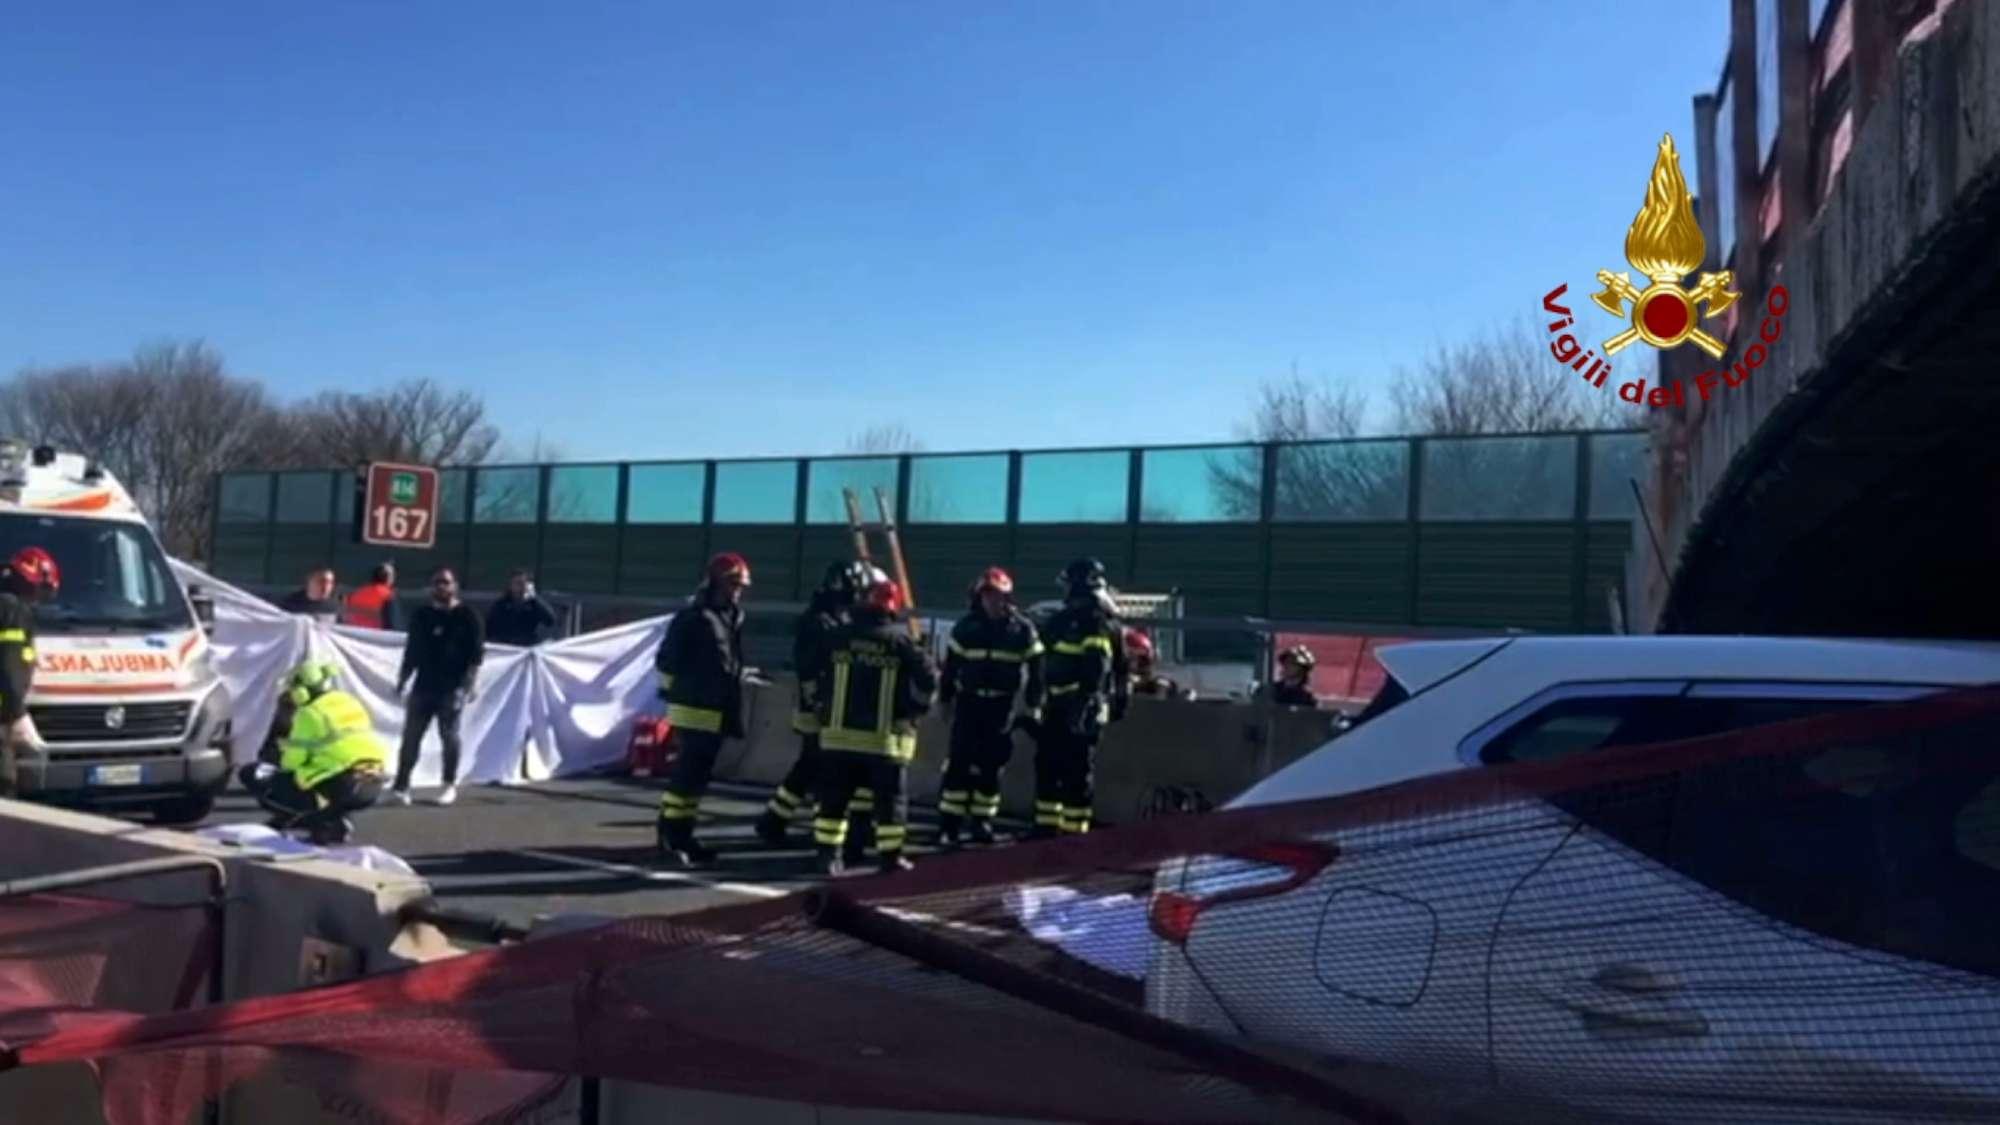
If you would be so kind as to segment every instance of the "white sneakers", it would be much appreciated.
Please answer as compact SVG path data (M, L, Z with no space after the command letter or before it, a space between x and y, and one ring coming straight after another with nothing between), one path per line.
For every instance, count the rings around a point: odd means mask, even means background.
M396 804L403 806L409 806L412 802L412 797L408 790L402 789L395 789L391 791L390 798Z
M456 801L457 791L455 784L448 784L437 795L435 802L440 807L451 805Z

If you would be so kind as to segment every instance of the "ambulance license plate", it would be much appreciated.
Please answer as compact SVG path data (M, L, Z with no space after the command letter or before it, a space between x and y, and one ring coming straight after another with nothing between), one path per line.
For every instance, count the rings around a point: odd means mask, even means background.
M116 786L141 784L144 779L143 765L137 763L95 766L90 769L88 775L88 784L92 786Z

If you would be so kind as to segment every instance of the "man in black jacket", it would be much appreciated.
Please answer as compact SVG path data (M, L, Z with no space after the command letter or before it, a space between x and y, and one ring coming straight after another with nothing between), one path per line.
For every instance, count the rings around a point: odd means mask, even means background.
M335 592L337 580L331 567L315 567L307 572L301 587L287 594L278 604L280 609L291 614L312 617L328 624L335 623L340 617L341 603Z
M473 697L483 656L484 630L478 614L459 600L456 576L449 568L441 568L432 575L430 604L418 608L411 616L397 687L399 695L409 690L398 768L392 799L405 806L411 802L409 787L420 756L422 739L434 719L443 748L443 787L435 801L441 806L454 803L461 748L459 725L463 708ZM414 674L414 689L408 687Z
M656 657L661 692L679 749L662 797L656 831L660 859L685 867L703 866L714 861L714 853L693 838L700 806L725 738L743 738L742 594L751 585L749 563L740 555L726 552L709 560L701 588L670 622Z
M825 874L838 876L844 867L850 801L858 789L872 790L879 865L884 872L907 870L913 865L903 856L907 833L906 772L916 750L916 723L929 709L938 686L931 659L897 623L904 607L901 587L877 568L870 567L867 583L849 622L833 632L819 686L821 755L817 771L819 804L814 820L815 847Z
M1044 650L1034 625L1014 608L1012 576L997 566L985 571L971 588L971 611L957 622L950 635L939 698L951 713L951 742L938 805L941 843L953 847L963 838L978 845L995 842L990 822L998 815L1001 799L1001 775L1012 754L1016 696L1022 695L1027 726L1038 721L1043 701L1042 667Z
M794 628L793 663L798 681L798 699L791 726L801 737L800 751L754 828L759 837L774 846L783 845L789 823L813 798L816 791L814 772L820 750L817 689L819 678L827 663L829 639L836 629L847 623L867 573L864 565L856 560L830 563L805 612L801 614Z
M506 591L489 609L486 625L486 638L489 642L519 647L533 647L543 642L547 631L556 626L556 614L537 596L531 574L525 569L517 569L510 574Z
M1041 629L1047 650L1047 704L1037 733L1035 838L1088 831L1094 812L1094 756L1105 725L1123 718L1129 699L1130 683L1122 632L1101 561L1086 558L1073 561L1060 577L1067 594L1065 603Z

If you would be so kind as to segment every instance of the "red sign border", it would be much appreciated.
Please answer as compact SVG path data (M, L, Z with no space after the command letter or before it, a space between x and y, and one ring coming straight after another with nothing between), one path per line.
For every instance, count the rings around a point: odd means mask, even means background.
M388 462L369 462L362 468L363 484L359 519L362 544L366 546L430 551L435 548L442 498L442 483L441 472L437 467ZM370 537L368 514L371 482L377 469L412 472L430 475L433 480L431 517L426 522L426 539L420 543L400 540L377 540ZM388 505L413 510L410 505Z

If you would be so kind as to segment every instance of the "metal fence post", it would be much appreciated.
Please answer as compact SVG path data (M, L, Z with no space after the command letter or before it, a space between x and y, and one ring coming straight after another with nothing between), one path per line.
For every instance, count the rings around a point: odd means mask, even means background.
M1127 555L1125 580L1128 585L1137 585L1139 572L1138 556L1140 523L1142 518L1143 472L1143 450L1138 448L1128 449L1127 546Z
M1260 572L1258 611L1263 616L1276 616L1276 610L1271 603L1275 561L1273 556L1274 530L1278 468L1278 444L1268 442L1261 445L1259 514L1260 530L1259 538Z
M1406 508L1405 518L1408 531L1407 559L1408 577L1407 621L1411 624L1420 624L1421 596L1421 542L1422 534L1421 501L1423 489L1425 438L1413 438L1408 441L1408 462Z
M1022 455L1019 450L1008 452L1007 491L1005 518L1006 522L1006 546L1009 569L1019 570L1019 530L1022 489Z
M623 592L623 571L625 555L630 485L630 462L620 462L617 468L614 533L614 551L612 577L612 592L614 596Z
M1572 626L1579 632L1585 631L1587 614L1588 562L1590 531L1589 519L1593 438L1580 434L1571 438L1575 444L1575 492L1572 516Z

